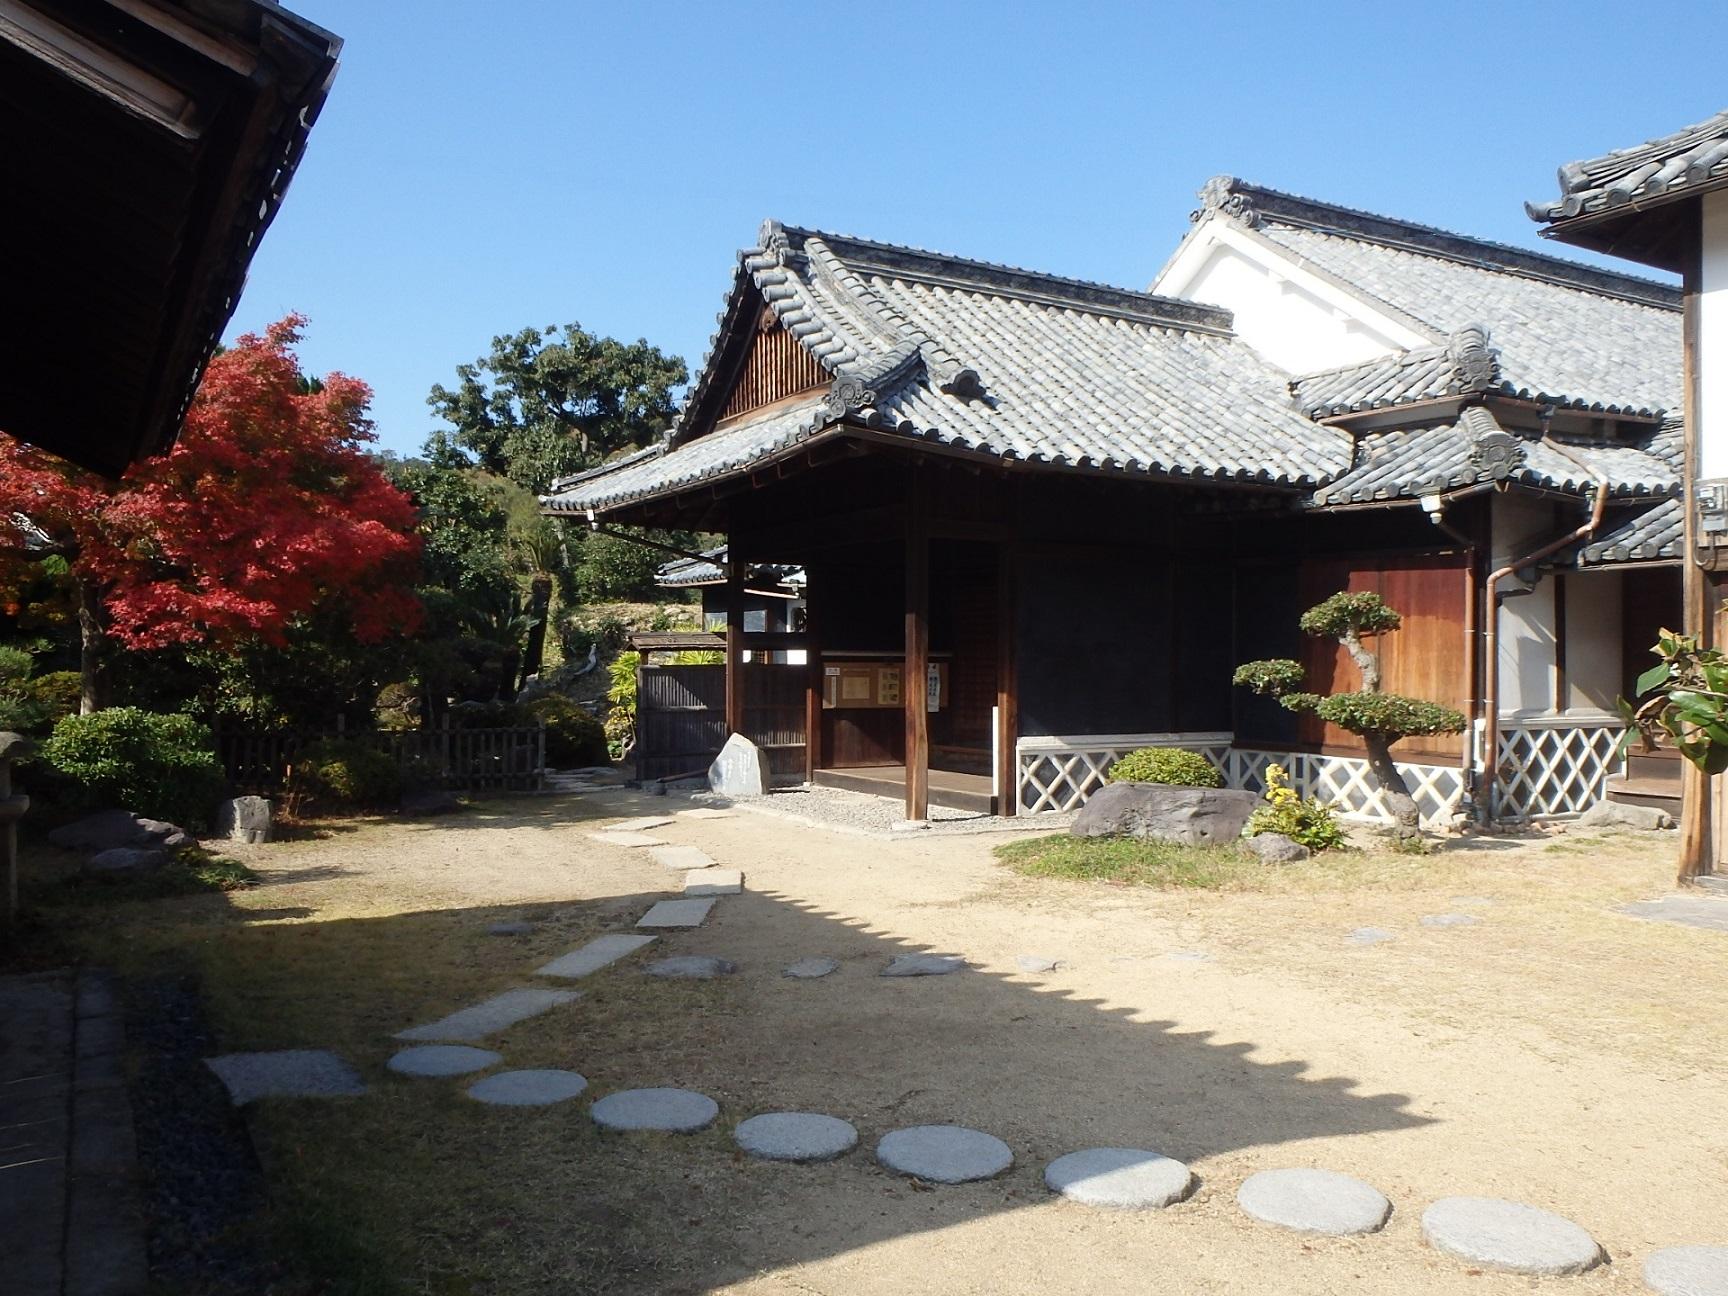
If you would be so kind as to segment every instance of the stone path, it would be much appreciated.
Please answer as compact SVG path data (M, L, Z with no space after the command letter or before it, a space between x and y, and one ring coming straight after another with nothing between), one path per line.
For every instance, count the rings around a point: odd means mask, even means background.
M652 942L653 936L622 933L601 936L537 969L537 975L569 979L577 979L599 970Z
M590 1113L594 1122L604 1128L621 1131L654 1131L687 1133L706 1128L718 1116L718 1105L706 1095L676 1088L645 1088L615 1093L593 1104Z
M1423 915L1420 920L1422 926L1432 928L1446 928L1476 925L1482 920L1475 915L1455 913L1443 913L1445 914Z
M897 956L878 974L883 977L917 977L946 975L959 971L967 966L964 960L956 956L921 954Z
M1395 940L1398 934L1384 928L1369 927L1355 929L1348 935L1347 939L1350 943L1358 945L1370 945Z
M622 821L612 825L604 831L646 833L653 829L670 825L675 821L668 814L660 816L646 816Z
M716 901L712 898L692 898L688 899L666 900L655 903L636 925L642 928L692 928L700 926L707 917Z
M1070 1153L1048 1164L1043 1177L1047 1186L1062 1196L1085 1205L1121 1209L1158 1209L1184 1199L1191 1190L1195 1179L1188 1165L1150 1150L1118 1148L1094 1148Z
M805 1163L832 1160L851 1150L858 1142L857 1130L849 1122L823 1114L792 1112L779 1112L759 1115L741 1122L734 1131L735 1142L746 1154L762 1159Z
M653 848L665 846L664 840L645 833L624 831L600 831L588 834L590 839L606 845L631 848Z
M738 965L727 960L708 956L684 955L660 960L647 966L645 970L648 975L672 979L692 979L707 980L735 973Z
M1345 1236L1375 1232L1383 1227L1392 1210L1390 1200L1366 1182L1339 1173L1313 1169L1270 1170L1253 1175L1238 1189L1237 1200L1242 1210L1252 1218L1298 1232L1335 1236Z
M391 1071L408 1076L442 1078L473 1073L495 1065L504 1059L498 1052L462 1045L422 1045L401 1050L388 1060L387 1066Z
M1030 974L1048 973L1058 970L1062 965L1059 960L1031 955L1023 955L1016 958L1016 966L1019 971Z
M405 1041L474 1041L582 997L580 991L531 987L508 990L432 1023L399 1031L394 1038Z
M815 979L827 976L836 971L840 966L838 960L830 957L807 957L797 961L783 969L782 976L797 979Z
M1710 930L1728 932L1728 898L1709 896L1691 896L1673 895L1654 900L1637 902L1619 907L1619 912L1644 920L1664 922Z
M576 1097L589 1087L586 1078L572 1071L552 1069L533 1069L503 1072L488 1077L467 1088L468 1096L483 1103L502 1106L547 1106Z
M1646 1259L1641 1271L1645 1284L1660 1296L1728 1296L1728 1246L1681 1246L1659 1250Z
M954 1125L925 1125L892 1131L879 1141L876 1148L876 1159L888 1169L925 1181L948 1184L959 1184L990 1178L1007 1170L1013 1163L1013 1152L1002 1140L980 1131Z
M711 867L692 870L685 874L683 890L685 896L714 896L740 894L743 889L743 876L740 870Z
M339 1097L363 1095L367 1088L352 1065L329 1050L301 1049L230 1054L208 1059L206 1064L226 1086L235 1107L270 1097Z
M695 820L705 820L729 818L734 817L734 812L730 810L711 807L697 807L676 812L680 818Z
M677 846L659 845L650 851L651 857L658 863L671 870L706 870L718 867L717 862L702 850L692 846Z
M1604 1256L1599 1245L1583 1228L1558 1215L1516 1202L1483 1197L1451 1197L1433 1203L1422 1215L1422 1233L1431 1246L1459 1259L1488 1268L1529 1275L1565 1275L1581 1273L1600 1263Z

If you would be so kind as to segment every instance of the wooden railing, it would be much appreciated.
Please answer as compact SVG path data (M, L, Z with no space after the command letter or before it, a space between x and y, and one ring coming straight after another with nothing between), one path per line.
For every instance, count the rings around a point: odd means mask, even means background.
M315 745L330 740L358 743L394 756L409 786L438 787L453 791L530 791L542 788L545 768L544 727L537 725L493 728L441 727L411 730L301 730L255 731L217 730L214 734L217 754L231 783L240 791L268 793L281 789L295 760Z

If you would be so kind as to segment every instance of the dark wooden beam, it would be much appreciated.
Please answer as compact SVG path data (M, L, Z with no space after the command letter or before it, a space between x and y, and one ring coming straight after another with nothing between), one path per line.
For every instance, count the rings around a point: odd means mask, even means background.
M1715 575L1707 575L1697 562L1696 496L1701 432L1699 390L1702 261L1701 230L1696 229L1683 279L1683 409L1684 413L1682 494L1683 520L1683 627L1686 634L1696 636L1702 646L1712 646ZM1682 763L1682 800L1677 881L1684 886L1711 872L1719 851L1712 845L1712 786L1710 778L1690 760Z
M1016 739L1018 730L1017 687L1015 668L1015 601L1018 572L1018 549L1011 542L998 546L997 597L997 735L997 762L996 779L998 790L996 814L1006 816L1018 815Z
M745 696L743 675L745 575L748 565L738 548L736 536L729 536L729 556L731 560L727 572L726 597L727 623L725 673L725 715L728 734L742 734L744 729Z
M814 783L816 772L822 765L822 705L824 684L823 665L820 647L820 629L819 610L822 586L818 575L806 568L805 605L805 648L807 655L805 702L805 782Z
M917 464L910 470L905 537L905 648L902 675L902 693L905 721L906 819L919 822L928 818L928 776L929 742L927 704L927 671L929 660L929 536L930 498L928 474Z

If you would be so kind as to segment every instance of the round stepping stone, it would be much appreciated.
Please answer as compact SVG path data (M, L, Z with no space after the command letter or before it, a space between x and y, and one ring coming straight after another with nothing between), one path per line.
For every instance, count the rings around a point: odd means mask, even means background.
M1095 1148L1069 1153L1048 1164L1043 1177L1048 1188L1074 1201L1091 1206L1124 1209L1148 1209L1165 1207L1188 1196L1193 1183L1193 1174L1187 1164L1151 1151L1125 1148Z
M706 956L685 955L666 958L648 965L645 970L648 975L664 978L706 980L737 972L737 965L727 960Z
M588 1086L587 1080L575 1072L552 1069L504 1071L479 1081L467 1089L468 1096L484 1103L508 1106L544 1106L567 1100L581 1094Z
M1434 928L1457 927L1477 924L1481 921L1479 917L1467 914L1447 913L1446 914L1426 915L1419 920L1423 926Z
M839 960L829 957L808 957L794 963L783 970L783 976L798 979L813 979L826 976L836 971L839 966Z
M389 1069L400 1074L419 1077L447 1077L472 1073L494 1065L503 1060L502 1055L494 1051L462 1045L425 1045L403 1049L391 1057L387 1064Z
M1642 1273L1646 1286L1661 1296L1728 1296L1728 1245L1693 1245L1667 1248L1652 1253L1644 1262Z
M1237 1192L1237 1203L1246 1214L1263 1222L1299 1232L1338 1236L1372 1233L1383 1227L1391 1211L1391 1202L1376 1189L1361 1180L1340 1173L1313 1169L1286 1169L1261 1172L1250 1177Z
M876 1153L877 1160L888 1169L926 1181L948 1184L957 1184L990 1178L1008 1169L1013 1163L1013 1152L1003 1141L983 1132L953 1125L925 1125L892 1131L877 1142Z
M1359 945L1370 945L1396 939L1397 933L1386 929L1373 927L1365 927L1353 930L1347 938L1351 943Z
M535 929L535 924L518 920L517 922L500 922L492 924L487 928L488 934L495 936L515 936L531 934Z
M967 965L960 957L926 954L898 956L879 974L884 977L910 977L946 975L960 970Z
M815 1162L832 1160L851 1150L858 1142L857 1131L851 1124L838 1118L816 1113L779 1112L759 1115L743 1121L736 1127L734 1137L739 1147L749 1155L768 1160L795 1162Z
M1602 1261L1601 1248L1582 1227L1556 1214L1513 1201L1478 1197L1452 1197L1435 1202L1423 1213L1422 1228L1425 1239L1438 1250L1484 1267L1531 1275L1564 1275L1582 1273Z
M1016 958L1016 967L1022 972L1032 974L1053 972L1060 968L1061 964L1059 960L1037 956L1023 955Z
M718 1116L718 1106L713 1099L697 1092L674 1088L645 1088L614 1093L594 1103L591 1109L592 1119L603 1128L626 1131L645 1130L676 1132L693 1132L707 1127Z

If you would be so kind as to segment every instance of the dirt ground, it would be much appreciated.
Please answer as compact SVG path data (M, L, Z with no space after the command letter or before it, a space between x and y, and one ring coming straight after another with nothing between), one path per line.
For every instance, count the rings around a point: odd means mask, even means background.
M358 1064L375 1091L351 1102L277 1104L252 1118L272 1183L317 1246L370 1250L412 1291L513 1294L621 1290L740 1296L1173 1292L1639 1292L1641 1258L1661 1245L1728 1241L1727 934L1632 920L1614 906L1668 891L1673 837L1491 839L1390 870L1375 884L1342 895L1291 884L1273 894L1170 892L1017 877L991 856L1000 835L869 840L751 812L655 830L746 871L747 894L722 899L703 929L663 936L647 954L719 954L742 965L723 983L656 982L630 960L580 983L585 999L498 1037L510 1066L570 1066L590 1078L592 1095L651 1084L695 1087L721 1102L721 1122L699 1136L603 1137L587 1122L585 1100L539 1113L479 1107L450 1082L401 1079L384 1070L393 1031L526 981L534 966L603 930L623 929L678 881L643 853L588 840L597 823L684 803L624 793L499 803L445 823L343 823L319 839L237 849L266 884L228 897L156 902L114 919L102 938L145 962L175 948L200 960L215 1025L230 1048L336 1046ZM1540 1281L1472 1270L1421 1243L1421 1209L1450 1193L1511 1197L1563 1213L1595 1234L1612 1262L1583 1277ZM1308 1239L1249 1222L1234 1206L1235 1188L1256 1170L1317 1166L1365 1177L1395 1203L1384 1233L1351 1240ZM1193 1199L1160 1213L1108 1214L1053 1199L1040 1182L1044 1164L1066 1151L1108 1144L1152 1148L1190 1162L1201 1183ZM1017 1162L987 1183L930 1189L876 1167L869 1150L888 1129L923 1123L969 1124L1007 1140ZM787 1108L839 1114L859 1127L861 1147L836 1163L808 1167L755 1163L734 1152L729 1129L746 1115ZM964 954L974 969L943 978L878 979L889 956L913 950ZM819 982L782 979L786 963L826 953L842 968ZM489 937L487 923L526 915L542 922L532 937ZM1345 937L1363 925L1394 930L1396 940L1359 947ZM1474 913L1474 926L1423 927L1423 914ZM1023 954L1061 960L1052 973L1019 972Z

